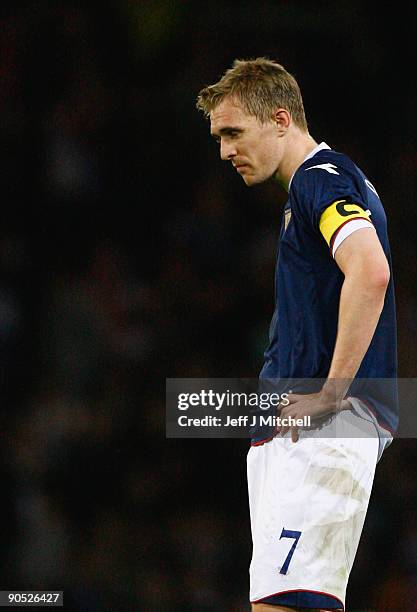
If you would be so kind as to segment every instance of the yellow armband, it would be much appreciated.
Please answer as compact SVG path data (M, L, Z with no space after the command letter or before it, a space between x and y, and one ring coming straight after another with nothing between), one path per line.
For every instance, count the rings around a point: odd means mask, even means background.
M331 246L332 239L337 231L344 225L351 220L356 219L365 219L370 222L369 213L365 212L359 205L346 202L346 200L339 200L332 203L322 214L320 219L319 228L328 245Z

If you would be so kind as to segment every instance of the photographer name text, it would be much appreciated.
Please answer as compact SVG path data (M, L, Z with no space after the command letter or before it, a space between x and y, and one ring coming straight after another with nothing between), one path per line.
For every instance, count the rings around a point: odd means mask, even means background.
M282 417L271 415L266 416L262 415L241 415L235 418L228 416L225 418L218 416L211 416L207 415L201 418L193 417L188 417L184 414L177 418L179 427L249 427L261 426L284 427L311 427L311 416L307 416L300 418L286 417Z

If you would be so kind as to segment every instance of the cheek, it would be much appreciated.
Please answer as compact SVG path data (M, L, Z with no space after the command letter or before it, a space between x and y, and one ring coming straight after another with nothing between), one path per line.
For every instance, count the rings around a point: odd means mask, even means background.
M275 153L274 147L266 145L262 149L258 158L258 162L262 167L262 168L267 174L275 169L276 164Z

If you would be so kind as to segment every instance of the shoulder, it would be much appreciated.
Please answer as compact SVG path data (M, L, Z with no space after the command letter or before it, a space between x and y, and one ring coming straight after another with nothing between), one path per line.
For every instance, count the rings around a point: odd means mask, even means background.
M317 154L303 162L296 172L293 179L292 186L297 191L319 187L338 185L342 184L357 183L361 177L361 172L353 162L347 155L329 149L325 149L318 152Z
M320 151L310 158L303 162L294 175L290 190L294 198L301 207L306 206L320 209L321 211L327 206L340 199L345 199L365 204L367 198L365 176L348 156L333 150L326 149Z
M300 219L304 219L318 230L323 212L332 207L343 204L354 205L366 211L368 209L365 177L349 157L344 154L328 149L324 149L319 151L312 157L304 161L295 173L291 184L290 195L294 214ZM344 211L340 215L349 214Z

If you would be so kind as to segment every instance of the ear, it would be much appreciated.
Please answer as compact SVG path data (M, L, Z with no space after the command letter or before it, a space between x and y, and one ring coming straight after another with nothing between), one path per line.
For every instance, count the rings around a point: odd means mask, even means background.
M288 129L291 123L291 115L286 109L280 108L274 112L273 117L273 121L275 122L280 133L284 134Z

